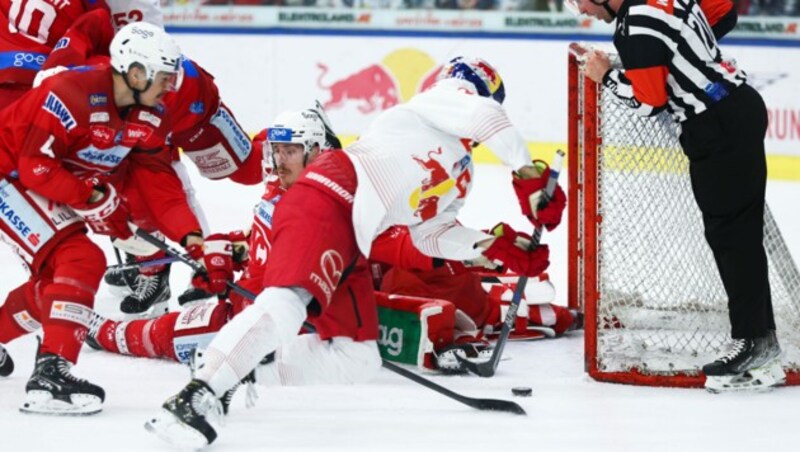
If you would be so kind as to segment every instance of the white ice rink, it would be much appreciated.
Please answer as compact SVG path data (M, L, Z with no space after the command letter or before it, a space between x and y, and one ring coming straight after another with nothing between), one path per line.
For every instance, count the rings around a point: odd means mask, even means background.
M226 425L210 450L223 451L571 451L752 451L791 450L800 438L797 417L800 401L800 388L782 388L767 394L734 394L712 395L701 390L648 388L596 383L583 373L583 334L575 333L560 339L509 344L496 377L430 377L437 382L468 396L511 399L511 387L532 386L532 398L515 398L528 412L527 417L476 411L384 370L371 384L352 387L259 388L260 399L254 409L245 409L243 397L238 393ZM103 413L92 417L64 418L24 415L17 411L24 398L24 387L33 367L35 340L32 335L7 346L18 367L12 376L0 381L0 451L157 451L170 449L145 431L142 425L161 403L188 382L188 368L171 362L117 356L85 349L74 372L104 387L107 397ZM496 166L478 166L475 186L461 219L468 226L487 227L502 219L527 230L527 221L520 216L506 170ZM260 187L243 188L227 182L208 182L195 176L196 188L214 229L223 231L244 227L261 192ZM800 257L800 183L769 182L768 200L794 255ZM566 304L566 224L545 238L552 248L551 276L557 286L559 303ZM7 246L0 246L0 294L5 294L26 278ZM180 293L188 281L188 271L177 264L173 266L173 295ZM114 312L106 289L102 287L96 308L102 312ZM106 247L107 239L97 239Z

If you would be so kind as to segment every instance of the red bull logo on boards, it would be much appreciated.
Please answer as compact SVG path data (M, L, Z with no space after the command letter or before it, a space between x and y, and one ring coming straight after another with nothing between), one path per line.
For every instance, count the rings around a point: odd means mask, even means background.
M371 64L329 84L324 80L329 72L329 65L322 63L317 64L320 71L317 83L320 88L329 92L330 98L323 105L326 110L341 108L351 103L364 115L385 110L410 99L413 95L426 89L434 82L441 67L427 54L416 49L407 48L395 50L382 59L380 63Z

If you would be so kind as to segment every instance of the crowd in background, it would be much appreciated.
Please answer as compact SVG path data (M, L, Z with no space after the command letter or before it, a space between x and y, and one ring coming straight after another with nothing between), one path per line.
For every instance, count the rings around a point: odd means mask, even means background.
M191 4L218 5L277 6L311 7L372 8L414 9L459 9L535 11L563 11L563 0L161 0L163 6ZM733 0L740 15L779 16L800 16L800 0Z

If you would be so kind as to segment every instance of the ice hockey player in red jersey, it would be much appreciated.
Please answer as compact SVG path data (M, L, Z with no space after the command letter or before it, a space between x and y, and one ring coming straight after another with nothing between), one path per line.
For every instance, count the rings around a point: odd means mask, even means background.
M42 327L44 337L39 349L34 371L26 387L27 399L21 409L25 412L56 414L91 414L101 410L104 394L102 388L71 375L70 366L76 362L91 318L94 296L105 268L105 259L101 250L87 238L85 224L96 233L126 238L132 234L128 226L128 210L111 181L138 149L160 149L164 144L166 133L156 105L167 92L175 89L180 70L180 50L172 38L159 29L136 27L128 30L112 43L112 67L104 65L66 72L48 80L0 113L0 236L20 257L31 274L29 280L11 292L0 310L0 343L4 343Z
M0 52L3 56L0 66L0 109L12 103L30 89L34 78L52 49L62 42L60 38L75 20L85 12L96 9L109 9L104 0L49 1L33 0L1 0L0 5L0 19L9 26L0 27Z
M256 369L255 380L262 385L289 385L355 383L370 379L380 367L381 361L377 346L377 315L371 281L366 262L361 260L354 267L347 278L335 291L330 304L321 315L311 318L317 333L298 336L278 350L270 362ZM258 145L264 143L268 131L271 137L268 154L275 172L267 179L266 190L256 208L249 240L249 252L231 251L245 249L244 233L213 234L206 238L206 244L228 252L218 252L222 264L210 268L208 279L196 278L195 283L213 293L223 291L236 261L243 253L247 256L244 274L236 283L257 294L261 290L264 268L270 254L272 239L272 216L277 205L306 166L328 147L321 109L284 113L278 116L271 127L255 138ZM195 349L204 349L218 329L253 302L232 291L227 301L189 306L181 312L170 313L155 319L141 319L121 322L104 319L96 314L89 334L89 345L112 352L147 357L158 357L188 362ZM341 366L342 361L349 362L349 366Z
M254 303L230 321L214 337L205 352L192 381L175 396L167 400L160 411L147 421L146 428L175 445L199 448L216 440L215 400L252 371L263 357L293 340L310 312L323 311L331 304L335 290L355 263L369 255L373 240L391 225L407 225L415 246L430 256L459 261L486 258L521 274L537 276L549 266L547 246L528 251L515 245L519 234L507 227L501 235L491 235L460 225L454 220L470 189L473 170L470 142L483 142L517 173L516 189L524 213L536 224L552 229L559 223L566 199L561 189L545 208L535 201L543 192L546 180L532 163L523 139L507 118L501 104L506 94L500 75L485 61L472 58L456 58L444 66L438 80L430 89L413 97L409 102L384 111L354 145L344 150L324 153L311 164L282 199L273 217L274 240L264 272L263 289Z
M195 164L202 176L215 180L227 178L242 184L256 184L262 181L261 149L252 147L249 136L238 123L232 112L221 100L214 78L197 63L185 58L182 64L184 77L179 91L164 97L165 114L171 120L173 132L170 149L173 169L182 181L187 197L204 231L208 229L203 210L195 198L190 179L180 159L178 148ZM45 63L39 79L68 68L107 58L109 43L115 32L112 24L124 17L160 24L161 18L149 2L140 0L124 2L115 0L110 3L112 13L97 11L82 16L65 34L66 44L52 53ZM169 265L106 275L105 282L122 295L121 310L128 314L147 317L163 313L171 293L169 285ZM191 288L179 297L180 304L212 296L196 288ZM140 256L140 261L161 257L160 255ZM135 261L134 255L127 255L129 262ZM141 198L133 194L132 199Z

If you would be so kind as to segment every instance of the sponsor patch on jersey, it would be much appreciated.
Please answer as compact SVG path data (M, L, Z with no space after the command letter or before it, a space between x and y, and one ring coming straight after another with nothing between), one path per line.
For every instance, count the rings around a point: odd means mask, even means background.
M0 52L0 69L11 68L24 69L28 70L39 71L46 60L47 54L32 52L19 52L11 51L9 52Z
M252 144L247 134L239 125L230 113L221 105L211 120L211 124L218 128L233 149L240 161L245 161L252 151Z
M115 144L115 140L117 131L110 127L103 125L92 125L90 128L90 135L93 143L100 148L105 148Z
M261 221L264 225L270 228L272 227L272 218L274 211L275 207L275 203L280 199L280 195L279 197L274 198L269 201L262 199L256 207L256 215Z
M52 52L68 47L70 42L70 38L66 37L61 37L63 38L59 39L53 48Z
M161 118L149 112L145 111L140 111L138 117L139 120L152 124L156 128L160 126L161 122Z
M79 324L85 327L88 327L93 313L92 309L86 306L77 303L66 301L54 301L51 308L50 315L50 319L56 319L63 320Z
M104 106L108 104L108 98L106 94L100 93L89 94L89 102L90 106Z
M145 141L153 135L154 131L152 128L139 124L128 124L124 132L124 140L129 141Z
M236 171L237 167L236 163L233 158L224 147L222 144L218 143L212 147L203 150L187 152L183 153L194 162L202 176L212 179L218 179L226 177Z
M195 114L203 114L205 111L205 106L203 102L201 101L191 102L189 109L190 113Z
M53 236L53 230L40 215L26 195L21 192L7 180L2 180L0 184L0 219L12 233L12 241L22 244L35 253Z
M192 306L182 311L177 318L175 324L174 331L180 331L208 327L211 322L212 315L215 309L219 304L213 303Z
M101 150L92 145L78 152L77 157L82 160L91 164L108 168L113 168L120 164L130 151L131 148L123 146L114 146L108 149Z
M16 323L24 330L28 332L33 332L41 328L41 324L35 319L33 317L27 310L23 310L23 311L15 313L13 317Z
M94 112L90 114L90 123L107 122L111 121L110 120L110 116L108 112Z
M173 340L173 344L175 355L181 363L188 363L196 348L206 349L217 333L203 333L205 334L200 334L184 336L176 336Z
M72 130L76 125L76 121L71 113L58 96L51 92L47 95L43 108L58 119L67 131Z

